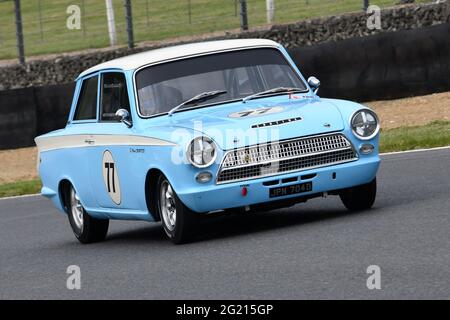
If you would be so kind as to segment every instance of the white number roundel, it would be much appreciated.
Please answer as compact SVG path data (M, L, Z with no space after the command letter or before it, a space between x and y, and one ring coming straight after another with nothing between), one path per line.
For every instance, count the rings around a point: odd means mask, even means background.
M110 151L105 151L103 155L102 167L104 183L105 183L106 190L114 203L118 206L121 202L121 195L119 177L117 170L116 164Z
M269 114L278 113L284 110L284 108L280 106L275 106L273 107L266 107L255 109L251 109L245 110L238 112L232 113L227 116L230 118L239 118L254 117L261 116Z

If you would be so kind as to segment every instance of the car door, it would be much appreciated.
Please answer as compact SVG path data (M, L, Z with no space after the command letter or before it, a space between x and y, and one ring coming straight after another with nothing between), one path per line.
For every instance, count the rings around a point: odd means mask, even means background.
M127 142L134 134L134 130L123 123L114 114L120 109L125 109L131 114L125 74L118 71L109 71L100 73L99 113L96 127L93 133L93 144L96 146L90 154L91 185L98 203L102 208L125 209L138 209L138 204L137 195L134 190L133 177L134 175L132 163L130 161L130 147Z
M69 117L69 121L64 131L64 142L61 147L64 152L64 163L59 165L65 167L66 177L70 179L82 201L84 206L89 208L93 208L97 206L96 200L93 194L89 181L90 181L89 159L91 148L91 132L95 127L97 122L98 84L98 74L94 74L78 80L75 92L74 106Z

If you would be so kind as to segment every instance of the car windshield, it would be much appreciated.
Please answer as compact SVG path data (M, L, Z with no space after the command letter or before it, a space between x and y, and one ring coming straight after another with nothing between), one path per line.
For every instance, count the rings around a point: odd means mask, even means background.
M206 100L184 107L182 111L197 107L221 103L241 99L260 92L281 87L297 88L301 90L307 90L307 87L278 49L260 48L213 54L170 62L144 68L136 73L136 85L139 104L140 114L146 117L166 113L173 108L200 93L220 90L226 92ZM272 94L283 94L283 92L275 92Z

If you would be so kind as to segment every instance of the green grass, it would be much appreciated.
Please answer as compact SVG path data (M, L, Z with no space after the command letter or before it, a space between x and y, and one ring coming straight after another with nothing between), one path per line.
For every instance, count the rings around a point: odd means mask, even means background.
M403 127L382 131L380 137L380 152L388 152L410 150L426 148L430 148L450 145L450 121L436 121L424 126Z
M430 148L450 145L450 121L436 121L424 126L404 127L387 130L382 130L380 138L380 152L386 152L410 150L417 149ZM0 198L4 197L40 193L41 184L40 180L32 180L30 181L24 181L0 185Z
M29 0L21 2L26 56L73 51L84 49L105 47L109 46L105 5L105 0ZM239 28L239 11L236 16L235 6L236 0L190 0L191 6L191 22L189 22L188 7L189 0L132 0L132 6L135 41L158 40L181 36L187 36ZM363 0L275 0L275 23L283 23L321 16L332 15L353 11L359 11L362 7ZM15 58L17 54L15 34L14 5L12 0L0 0L0 59ZM249 27L264 25L266 21L265 0L247 0L248 6ZM126 28L124 14L123 0L113 0L119 44L126 45ZM82 10L82 30L69 30L66 26L66 21L69 16L66 12L68 5L78 5ZM399 0L371 0L369 4L375 4L384 7L393 5ZM420 0L416 2L430 2L430 0Z
M34 194L39 193L41 188L41 184L40 180L31 180L29 181L23 181L11 183L0 185L0 198L3 197L17 196L21 195Z

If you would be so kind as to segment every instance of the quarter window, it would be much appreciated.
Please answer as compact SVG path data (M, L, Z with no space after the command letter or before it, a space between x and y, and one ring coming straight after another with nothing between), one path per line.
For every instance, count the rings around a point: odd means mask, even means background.
M98 76L94 76L83 81L80 93L78 100L76 111L74 116L74 120L96 120L97 102L98 80Z
M129 100L127 91L126 80L124 74L116 72L109 73L104 73L102 77L101 116L101 120L106 121L116 120L115 113L120 109L124 109L130 112Z

